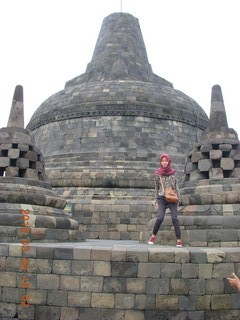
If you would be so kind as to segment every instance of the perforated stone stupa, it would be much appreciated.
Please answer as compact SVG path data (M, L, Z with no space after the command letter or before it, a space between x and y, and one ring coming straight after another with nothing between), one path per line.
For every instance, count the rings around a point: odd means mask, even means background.
M122 239L138 239L139 233L154 212L153 201L153 173L159 162L159 155L164 151L172 155L174 166L182 173L184 169L186 152L197 142L203 129L207 127L208 119L202 108L191 98L182 92L175 89L170 82L154 74L148 59L138 20L128 13L114 13L104 19L91 62L87 66L85 73L67 82L64 89L48 98L34 113L27 127L35 137L36 144L41 150L45 158L46 171L51 184L56 192L71 202L74 216L81 224L82 231L86 232L86 237Z
M17 86L15 90L11 111L7 127L0 129L0 242L19 242L21 238L26 237L32 241L54 241L58 240L65 241L81 239L80 233L78 230L78 222L66 215L64 209L66 201L57 195L46 180L43 157L40 151L36 146L28 130L24 129L23 104L23 90L22 86Z
M181 187L181 205L179 208L179 218L182 231L182 237L185 245L198 246L239 246L240 240L240 145L236 131L228 127L227 119L221 89L219 85L215 85L212 89L210 119L208 128L204 131L200 140L191 150L188 154L185 169L185 180ZM169 232L172 228L170 217L168 217L158 240L162 243L175 243L174 231ZM151 229L154 220L149 223L149 229ZM146 234L141 236L145 240L149 235Z

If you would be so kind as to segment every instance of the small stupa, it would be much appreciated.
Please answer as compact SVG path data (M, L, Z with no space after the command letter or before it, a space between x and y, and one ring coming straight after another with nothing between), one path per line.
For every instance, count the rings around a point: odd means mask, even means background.
M35 145L33 140L28 130L24 129L23 87L19 85L15 88L11 110L7 127L0 128L0 242L20 242L23 237L27 238L31 241L69 241L81 239L81 235L78 229L78 222L70 218L63 209L66 205L66 201L57 196L47 181L45 173L43 156L40 151Z
M240 239L240 144L237 134L234 129L229 128L221 89L220 85L215 85L212 89L210 118L208 128L204 130L200 140L188 154L185 169L185 178L180 190L181 196L181 201L179 209L179 220L181 228L183 241L185 245L196 246L239 246ZM168 216L165 220L159 233L158 241L163 244L175 244L175 237L170 217ZM148 229L150 231L155 220L154 219L149 222ZM146 240L149 235L143 234L141 240Z

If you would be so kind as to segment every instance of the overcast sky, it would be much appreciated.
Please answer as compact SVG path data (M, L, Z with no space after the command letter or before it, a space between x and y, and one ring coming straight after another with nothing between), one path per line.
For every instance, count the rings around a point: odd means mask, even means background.
M0 127L6 127L14 90L17 83L24 86L25 126L29 122L30 118L39 105L51 95L64 88L65 82L85 72L87 64L91 59L103 18L110 14L121 10L121 0L0 0L0 106L1 110ZM239 36L240 24L240 0L122 0L122 11L127 12L138 18L148 54L149 61L155 73L173 83L174 88L182 91L197 101L209 116L210 107L211 89L213 85L219 84L222 89L229 127L234 128L240 136L239 112L240 108L239 89L240 61Z

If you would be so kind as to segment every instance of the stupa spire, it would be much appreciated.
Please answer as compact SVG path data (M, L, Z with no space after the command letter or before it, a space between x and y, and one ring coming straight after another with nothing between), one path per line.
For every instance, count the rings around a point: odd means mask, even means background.
M218 139L238 139L237 132L233 129L228 127L227 117L226 114L223 97L221 88L219 85L215 85L212 87L211 102L210 116L209 123L207 129L204 130L201 137L201 140L207 140L212 141Z
M223 128L228 128L228 125L226 113L223 99L221 87L219 85L215 85L212 87L211 104L210 116L209 125L209 131L213 131L220 130Z
M8 127L13 127L24 128L24 114L23 95L23 88L21 85L17 85L15 88L15 89L13 97L12 104L8 121Z
M92 60L88 65L86 71L87 81L92 81L115 80L119 79L124 80L126 79L131 80L148 81L150 76L152 73L151 65L149 64L147 54L138 19L127 13L119 12L121 13L114 13L106 17L103 22L98 38L93 55Z

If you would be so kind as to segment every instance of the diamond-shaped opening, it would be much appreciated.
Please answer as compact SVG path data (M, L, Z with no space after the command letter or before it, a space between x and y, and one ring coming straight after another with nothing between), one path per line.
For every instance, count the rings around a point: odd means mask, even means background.
M227 158L231 157L230 156L230 151L223 151L222 156L222 157Z
M16 165L17 159L10 159L10 166L15 167Z
M26 172L26 169L19 169L19 177L24 177Z
M7 149L5 150L1 150L1 157L7 157L8 155L8 150Z
M5 176L5 167L0 167L0 176Z
M231 174L232 170L228 170L227 172L227 170L223 170L223 177L225 178L229 178Z
M220 160L212 160L213 168L220 168Z
M30 161L29 163L29 167L32 169L36 169L36 162L34 161Z
M234 166L238 168L240 167L240 160L235 160L234 162Z

